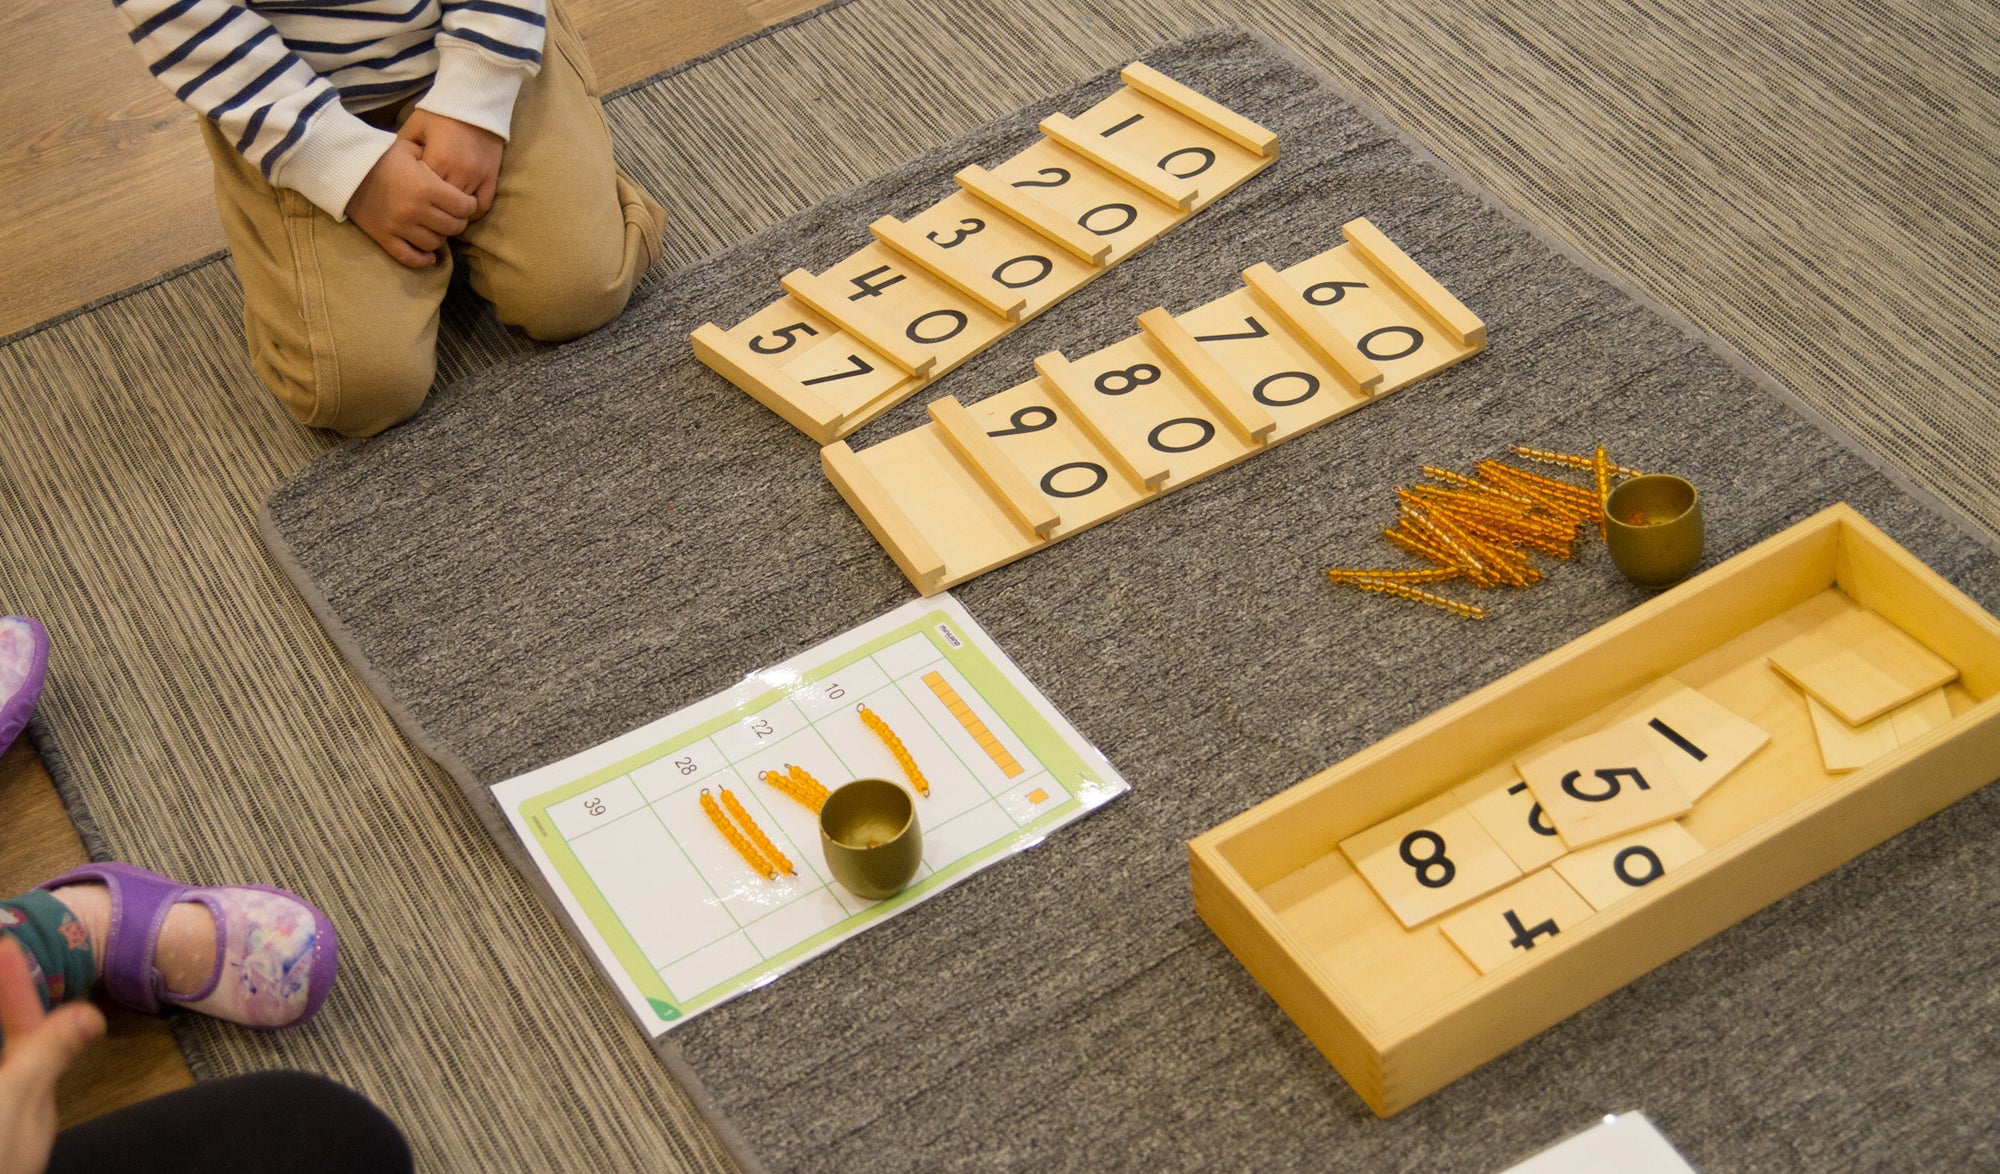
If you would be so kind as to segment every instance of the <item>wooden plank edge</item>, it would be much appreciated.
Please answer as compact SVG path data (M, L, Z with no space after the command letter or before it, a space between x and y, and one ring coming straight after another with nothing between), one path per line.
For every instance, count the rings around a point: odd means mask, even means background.
M1010 322L1018 322L1027 302L1026 296L1008 288L989 276L966 268L951 253L916 233L910 226L891 217L881 217L870 225L870 231L881 244L990 312Z
M1057 510L1015 466L954 397L946 396L927 405L928 413L943 433L948 445L1000 505L1020 524L1031 538L1045 538L1062 521Z
M1133 62L1121 71L1121 80L1133 89L1235 143L1264 157L1275 157L1280 147L1277 134L1141 62Z
M1187 180L1180 180L1172 187L1111 156L1094 143L1067 116L1056 114L1044 119L1038 126L1044 135L1061 147L1174 211L1188 211L1200 197L1199 185Z
M1034 360L1034 366L1058 406L1078 423L1079 427L1104 456L1142 493L1156 491L1166 480L1171 470L1163 463L1142 467L1128 454L1112 442L1101 419L1087 406L1090 402L1073 367L1060 352L1049 352Z
M922 596L932 595L943 589L947 570L943 561L852 448L841 440L821 448L824 473Z
M964 191L1017 222L1025 228L1096 267L1107 265L1112 245L1072 223L1044 201L1015 189L981 167L974 165L957 172L954 178Z
M827 319L908 375L924 377L936 367L937 357L933 351L898 337L892 325L869 309L849 303L832 283L799 267L779 279L783 289L815 313Z
M1384 376L1379 367L1321 317L1268 263L1260 263L1243 271L1242 278L1256 299L1299 341L1324 361L1359 394L1372 397L1380 389Z
M1368 266L1386 279L1458 345L1484 349L1486 336L1485 323L1366 218L1361 217L1342 225L1343 234Z
M1144 333L1169 360L1182 377L1244 442L1256 445L1265 443L1276 429L1276 419L1236 380L1161 306L1139 316L1138 323Z

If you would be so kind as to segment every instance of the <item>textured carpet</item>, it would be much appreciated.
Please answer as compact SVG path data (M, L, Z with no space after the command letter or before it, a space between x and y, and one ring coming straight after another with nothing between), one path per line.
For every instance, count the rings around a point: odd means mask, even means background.
M1607 1109L1641 1106L1704 1166L1965 1161L1988 1143L1995 1072L1963 1030L1993 998L1967 975L2000 959L1985 842L2000 804L1981 796L1926 828L1930 852L1901 841L1527 1045L1391 1123L1374 1120L1192 914L1184 840L1640 601L1596 550L1478 625L1325 587L1317 570L1377 553L1392 487L1426 460L1462 467L1515 441L1575 449L1600 438L1625 462L1680 471L1703 487L1716 561L1835 500L1849 500L1962 586L2000 604L2000 562L1691 334L1548 246L1417 153L1268 41L1225 30L1149 54L1150 62L1280 133L1284 155L1269 171L946 378L937 390L974 398L1018 381L1045 349L1081 355L1133 332L1132 317L1162 298L1175 313L1227 293L1255 260L1283 267L1337 243L1340 223L1367 214L1489 323L1489 352L1233 470L957 589L960 600L1133 783L1134 793L1047 843L671 1034L662 1053L686 1060L758 1159L784 1169L922 1169L985 1164L1164 1164L1180 1167L1503 1165ZM1085 108L1117 85L1107 74L940 148L665 280L590 342L483 372L446 390L412 425L320 458L272 498L270 530L324 620L424 750L448 765L508 856L524 859L484 788L703 697L910 597L911 589L819 472L815 446L693 360L683 340L703 320L733 323L772 298L774 276L797 264L821 270L865 241L871 219L910 216L950 191L953 171L1013 154L1050 110ZM861 446L921 423L923 396L857 434ZM1803 1096L1788 1043L1839 1057ZM1915 1101L1893 1127L1870 1115L1897 1088ZM1909 963L1898 991L1879 979L1889 956ZM1856 886L1884 891L1871 908L1850 901Z
M665 270L681 266L1170 38L1221 21L1256 27L1320 65L1523 216L1734 343L1756 363L1991 532L2000 526L2000 411L1989 391L2000 279L1996 257L2000 98L1988 64L2000 54L1991 5L1968 2L1534 3L1109 0L857 0L627 92L609 107L625 164L673 207ZM406 1126L427 1169L702 1169L721 1157L589 967L496 848L457 788L401 740L262 550L252 516L279 481L329 445L293 426L257 386L240 352L240 295L225 263L214 260L0 344L0 610L39 614L59 638L54 674L34 735L96 851L207 879L269 879L308 891L339 919L351 952L340 989L317 1029L266 1037L188 1020L206 1072L289 1065L327 1072L370 1093ZM1902 1110L1990 1073L1992 1012L1973 1003L1989 981L1904 973L1910 957L1976 974L1993 952L1967 820L1991 819L1982 794L1873 857L1787 906L1815 900L1819 925L1767 930L1769 959L1809 949L1827 973L1877 974L1878 989L1825 1004L1849 1012L1849 1029L1825 1039L1786 1029L1821 996L1818 978L1773 997L1763 983L1777 962L1721 974L1699 957L1648 981L1692 992L1666 1020L1690 1039L1749 1041L1785 1061L1765 1103L1744 1117L1740 1095L1685 1109L1668 1127L1837 1138L1880 1129L1887 1145L1932 1131L1962 1159L1993 1130L1979 1111L1956 1123ZM1184 1144L1191 1163L1296 1112L1351 1114L1359 1108L1284 1023L1266 1021L1216 1063L1293 1064L1301 1083L1266 1107L1198 1079L1174 1122L1131 1150L1131 1164ZM1895 1070L1879 1074L1880 1110L1837 1121L1811 1107L1855 1062L1856 1039L1905 1033L1911 1007L1963 1011L1968 1029L1939 1042L1919 1032ZM1331 722L1355 745L1428 705L1370 699L1357 726L1316 702L1276 725L1280 740ZM1564 1100L1525 1096L1493 1148L1524 1152L1579 1125ZM475 314L446 326L446 381L521 348ZM1082 1126L1005 1147L986 1139L912 1149L998 1163L1057 1153ZM1157 511L1222 509L1221 479L1100 533L1152 532ZM1107 1045L1047 1068L1053 1088L1127 1063ZM1236 621L1223 599L1190 589L1176 604L1200 632ZM1201 988L1240 1010L1263 996L1225 966ZM1610 1034L1630 991L1577 1018L1567 1030ZM1695 1055L1685 1088L1738 1081L1730 1068ZM1831 494L1851 465L1799 469L1807 493ZM947 1096L925 1118L940 1137L973 1113ZM1932 883L1949 918L1893 916ZM1205 1054L1193 1041L1178 1061L1132 1060L1170 1082ZM1103 978L1140 999L1174 970ZM1305 742L1270 789L1322 764ZM1160 736L1198 700L1169 687ZM1711 1141L1707 1168L1759 1165ZM784 1065L785 1089L817 1088L800 1064ZM1204 826L1209 811L1190 805L1169 832ZM1546 1078L1581 1100L1579 1078L1558 1066ZM1184 878L1167 873L1160 902L1184 901ZM1194 756L1205 763L1245 739L1235 732ZM1110 673L1138 651L1104 642ZM1089 535L1032 561L1081 556ZM1372 638L1344 654L1387 664ZM1317 481L1293 480L1284 494L1325 493Z

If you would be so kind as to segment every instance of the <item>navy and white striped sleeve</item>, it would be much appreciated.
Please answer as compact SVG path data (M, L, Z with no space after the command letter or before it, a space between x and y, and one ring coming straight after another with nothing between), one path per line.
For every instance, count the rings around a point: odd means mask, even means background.
M370 126L343 108L335 88L292 51L267 21L234 0L113 0L152 73L179 98L215 123L272 185L296 190L339 220L352 193L394 140L393 134Z
M418 104L419 108L459 120L509 139L512 110L521 85L540 70L546 37L546 0L444 0L441 30L436 41L440 59L434 84Z

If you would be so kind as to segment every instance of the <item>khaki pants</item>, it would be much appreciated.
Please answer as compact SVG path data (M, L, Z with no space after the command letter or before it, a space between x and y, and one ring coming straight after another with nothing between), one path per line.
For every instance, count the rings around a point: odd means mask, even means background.
M456 260L469 266L472 289L492 302L501 320L542 341L563 341L591 331L616 317L661 247L664 211L615 167L596 81L573 26L552 4L542 69L519 91L493 205L425 269L410 269L392 259L354 223L332 219L296 191L272 187L206 119L201 124L214 168L218 207L245 297L245 328L251 364L299 422L355 436L372 435L415 414L433 383L439 312ZM397 113L397 125L415 108L413 101Z

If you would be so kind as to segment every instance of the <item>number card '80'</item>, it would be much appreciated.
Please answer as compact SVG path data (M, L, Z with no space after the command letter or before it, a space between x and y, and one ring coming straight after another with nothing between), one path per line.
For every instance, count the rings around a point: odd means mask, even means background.
M1246 288L1176 317L1158 308L1139 317L1140 334L1073 361L1053 352L1035 361L1038 377L967 407L948 397L930 404L931 423L857 453L838 441L822 450L826 473L921 593L932 595L1243 459L1482 350L1484 324L1368 221L1360 218L1342 227L1349 242L1278 272L1263 264L1244 272Z
M870 226L874 241L820 275L798 268L780 279L786 295L728 330L706 323L690 337L700 360L824 445L840 438L968 359L1117 262L1270 165L1277 155L1276 135L1140 63L1121 73L1126 86L1075 118L1054 114L1039 125L1045 137L994 168L969 167L955 177L960 190L905 223L884 217Z

